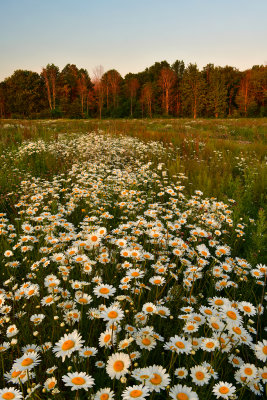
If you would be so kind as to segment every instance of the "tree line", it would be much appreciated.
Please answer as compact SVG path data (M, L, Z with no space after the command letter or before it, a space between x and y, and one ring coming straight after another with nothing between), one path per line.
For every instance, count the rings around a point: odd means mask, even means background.
M135 118L154 117L188 117L192 118L203 117L260 117L267 116L267 66L257 65L248 70L242 71L230 66L221 67L208 64L201 71L196 64L185 65L183 61L176 60L172 65L166 61L158 62L141 72L137 73L129 73L123 78L117 70L113 69L105 72L102 66L95 67L91 78L86 69L79 69L75 64L68 64L61 70L53 64L49 64L39 73L26 70L16 70L13 75L0 82L0 118L78 118L131 117Z

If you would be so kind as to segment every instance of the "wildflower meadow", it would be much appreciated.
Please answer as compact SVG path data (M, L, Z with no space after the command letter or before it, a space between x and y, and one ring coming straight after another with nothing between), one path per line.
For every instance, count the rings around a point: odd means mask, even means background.
M266 298L265 289L267 273L265 243L266 125L266 119L239 122L234 120L208 121L173 120L113 121L2 121L0 125L0 244L0 399L11 400L27 399L164 400L257 399L267 395L267 373Z

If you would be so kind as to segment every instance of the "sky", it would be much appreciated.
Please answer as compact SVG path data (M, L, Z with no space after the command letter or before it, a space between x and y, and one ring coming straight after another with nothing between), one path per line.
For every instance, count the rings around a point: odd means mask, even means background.
M129 72L139 72L159 61L167 60L170 64L177 60L183 60L185 64L196 63L201 68L209 63L222 66L230 65L242 70L267 63L267 0L58 0L0 0L0 81L9 76L17 69L25 69L39 72L49 63L53 63L61 69L68 63L76 64L78 68L86 68L91 76L95 67L102 64L105 71L115 68L123 75Z

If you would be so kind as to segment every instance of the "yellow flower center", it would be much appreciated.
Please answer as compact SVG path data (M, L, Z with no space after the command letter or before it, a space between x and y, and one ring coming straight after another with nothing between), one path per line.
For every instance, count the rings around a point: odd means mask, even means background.
M115 319L118 315L119 314L115 311L111 311L108 313L108 317L112 319Z
M241 330L239 327L234 327L233 330L235 333L240 334L241 334L242 331Z
M62 350L66 351L71 349L73 348L75 344L74 341L70 340L65 341L62 345Z
M54 298L50 297L45 300L46 303L50 303L53 299Z
M180 393L178 393L176 397L177 400L189 400L189 399L188 395L182 392Z
M93 354L93 352L89 350L85 351L84 354L85 356L89 356Z
M237 316L235 312L233 311L229 311L228 310L227 315L230 319L236 320L237 318Z
M114 371L115 370L117 372L121 372L124 368L124 362L119 360L117 361L113 364Z
M76 377L72 379L71 382L76 385L83 385L86 381L84 378L80 377Z
M14 393L10 392L5 392L2 396L3 399L7 400L11 400L15 398L15 397Z
M100 400L108 400L109 398L109 394L103 393L105 394L101 394L100 396Z
M217 323L213 323L211 324L214 329L219 329L219 325Z
M141 397L140 396L144 393L140 390L134 390L130 392L130 397L135 398Z
M187 328L188 331L193 330L194 330L195 326L193 325L188 325Z
M212 342L208 342L207 344L206 342L206 347L209 348L213 348L214 347L214 343Z
M34 361L30 358L26 358L22 361L21 365L24 366L28 366L32 364L33 362Z
M99 291L101 294L105 294L109 293L110 290L107 288L104 287L99 290Z
M55 382L53 381L48 384L48 389L52 389L55 385Z
M162 379L160 375L156 373L155 372L153 378L150 379L150 382L154 385L160 385L162 381Z
M148 338L144 338L143 337L142 342L145 346L149 346L151 344L151 340Z
M267 346L264 346L262 349L263 352L266 356L267 354Z
M247 367L247 369L246 367L244 371L246 375L252 375L253 372L251 368Z
M221 386L223 387L220 387L219 392L222 394L227 394L229 392L229 388L225 386Z
M195 377L199 380L203 380L205 376L203 372L199 371L198 371L195 376L197 376Z
M105 343L109 342L111 338L111 336L112 335L109 334L105 335L104 340Z
M153 308L149 306L149 307L146 308L146 311L149 312L153 312Z
M13 377L11 378L15 378L18 377L21 373L21 371L14 371L15 372L12 372L11 376Z
M182 349L186 347L185 346L183 342L179 341L178 340L175 344L178 348Z

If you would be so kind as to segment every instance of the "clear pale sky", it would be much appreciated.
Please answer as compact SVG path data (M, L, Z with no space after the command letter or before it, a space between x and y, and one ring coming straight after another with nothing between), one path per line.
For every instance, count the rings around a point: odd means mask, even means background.
M76 64L78 68L86 68L91 76L94 67L101 64L106 71L115 67L123 76L128 72L140 72L157 61L166 60L171 63L177 59L198 64L200 68L209 63L222 66L229 65L244 70L258 64L265 64L267 60L267 0L0 0L0 81L9 76L17 69L26 69L38 72L49 63L54 63L61 69L68 63Z

